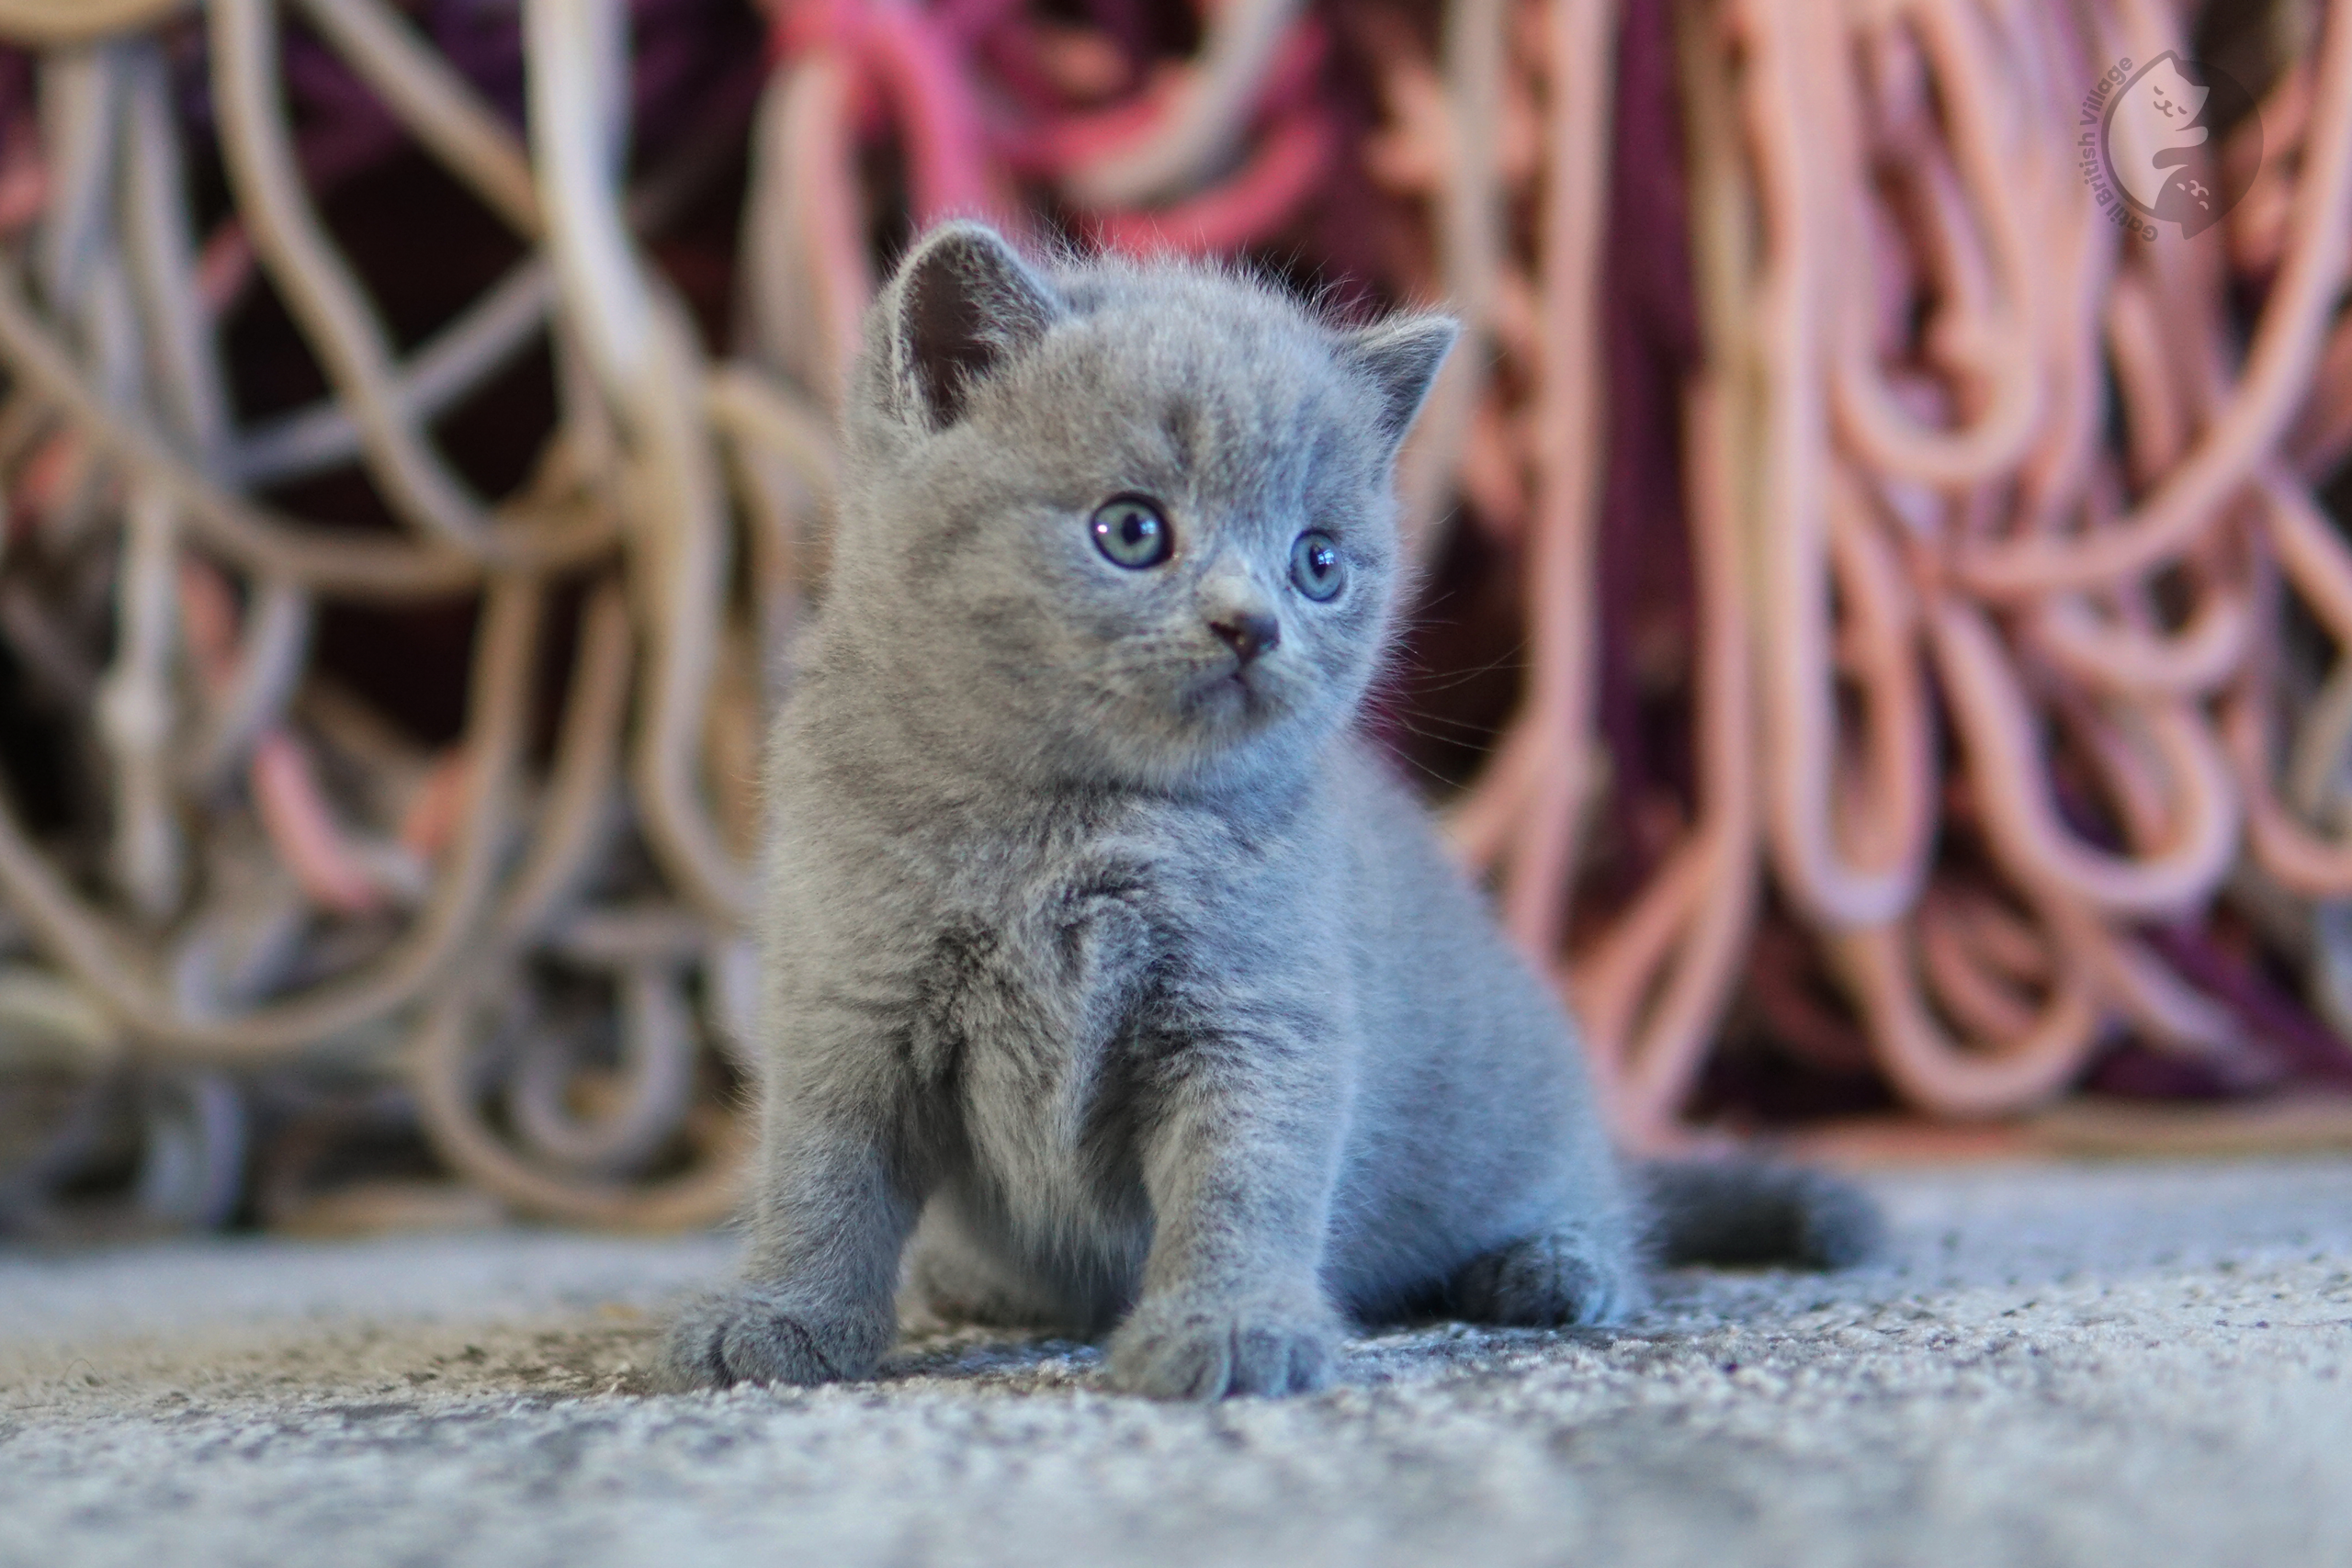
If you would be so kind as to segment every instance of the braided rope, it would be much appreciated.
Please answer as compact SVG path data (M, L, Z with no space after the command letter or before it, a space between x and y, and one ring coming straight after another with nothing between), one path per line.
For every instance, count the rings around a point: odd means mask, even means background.
M1435 566L1461 527L1516 567L1526 674L1488 757L1448 815L1464 860L1494 881L1511 936L1563 984L1628 1140L1672 1143L1741 984L1800 1055L1871 1062L1907 1102L1944 1116L2011 1112L2063 1090L2120 1030L2231 1083L2258 1082L2282 1025L2197 925L2223 897L2310 972L2317 1008L2352 1025L2351 554L2312 487L2352 446L2352 17L2328 5L2262 106L2253 187L2211 243L2125 241L2074 168L2078 89L2110 60L2182 47L2181 17L2155 1L1882 0L1457 0L1439 13L1241 0L1204 6L1194 57L1163 60L1109 7L1070 22L1005 0L775 0L775 59L754 108L628 185L631 12L617 0L526 0L524 125L430 33L424 1L0 0L0 37L39 48L39 133L0 125L0 464L12 521L0 568L0 641L69 701L104 797L61 837L0 791L0 893L17 953L0 971L0 1065L165 1074L146 1124L205 1153L141 1201L157 1223L210 1223L243 1073L328 1059L402 1084L447 1165L515 1209L607 1224L695 1224L724 1209L737 1168L729 1054L749 1045L748 856L760 717L783 692L834 487L831 423L876 276L876 143L898 148L910 218L981 210L1017 230L1206 253L1328 231L1398 300L1453 304L1470 328L1405 458L1401 481L1412 554ZM1611 603L1612 478L1627 449L1607 303L1626 287L1611 202L1628 197L1620 68L1664 37L1679 87L1696 359L1679 389L1681 654L1646 698L1624 690L1638 606ZM341 62L412 145L512 237L515 259L469 303L406 347L332 226L291 85L314 48ZM344 606L474 605L464 728L445 749L420 747L326 674L319 629ZM717 360L645 239L749 135L734 338ZM553 365L554 425L510 494L479 494L440 432L485 386L541 354ZM321 369L323 396L263 419L240 416L222 333L262 281ZM201 45L233 213L198 237L183 111L160 38ZM27 1213L111 1111L85 1094L47 1153L0 1184L0 1223ZM1689 727L1686 776L1662 777L1611 724L1639 698ZM360 474L392 525L355 529L306 514L300 480ZM2228 331L2230 289L2260 299L2243 353ZM560 675L551 751L537 761L541 688ZM1377 119L1351 148L1350 72ZM1811 972L1759 976L1753 954L1794 953ZM2282 631L2291 598L2328 648Z

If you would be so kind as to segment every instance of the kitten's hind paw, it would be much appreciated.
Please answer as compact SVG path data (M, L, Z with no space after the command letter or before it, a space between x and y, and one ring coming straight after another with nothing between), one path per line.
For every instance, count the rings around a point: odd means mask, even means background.
M1622 1247L1612 1247L1580 1231L1566 1230L1531 1236L1474 1258L1458 1272L1451 1285L1451 1309L1468 1321L1504 1325L1547 1327L1615 1323L1641 1306L1645 1293L1636 1267Z
M662 1381L674 1389L724 1388L741 1382L806 1385L869 1376L897 1336L895 1315L818 1313L783 1292L754 1287L745 1287L692 1303L673 1320L662 1350Z
M1328 1382L1340 1327L1324 1305L1147 1298L1112 1337L1108 1347L1111 1379L1121 1391L1162 1399L1214 1400L1234 1394L1279 1395L1318 1389Z

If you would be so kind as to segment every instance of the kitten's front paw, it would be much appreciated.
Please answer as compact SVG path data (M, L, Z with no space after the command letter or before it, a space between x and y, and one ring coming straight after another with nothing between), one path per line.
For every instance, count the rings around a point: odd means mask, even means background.
M749 1285L691 1303L673 1321L661 1355L665 1381L674 1389L723 1388L741 1382L805 1385L869 1376L897 1336L894 1314L823 1313L783 1292Z
M1324 1303L1206 1301L1184 1298L1145 1299L1109 1341L1111 1380L1121 1391L1163 1399L1213 1400L1234 1394L1278 1395L1320 1388L1328 1380L1340 1329Z

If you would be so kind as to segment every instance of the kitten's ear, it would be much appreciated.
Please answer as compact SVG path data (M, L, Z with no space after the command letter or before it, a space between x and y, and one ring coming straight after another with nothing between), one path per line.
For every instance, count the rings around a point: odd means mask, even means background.
M1341 346L1341 358L1367 375L1382 395L1381 428L1394 446L1401 443L1425 401L1439 370L1461 334L1460 323L1452 317L1437 314L1401 316L1345 334Z
M893 285L891 317L893 391L902 413L934 429L944 429L960 417L969 389L1038 339L1065 310L1064 303L997 232L981 223L964 221L943 225L923 237L903 261Z

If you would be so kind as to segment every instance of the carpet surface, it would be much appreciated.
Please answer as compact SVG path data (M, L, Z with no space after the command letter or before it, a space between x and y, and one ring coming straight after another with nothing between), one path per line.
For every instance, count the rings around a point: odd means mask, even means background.
M2352 1564L2352 1161L2259 1165L2008 1168L1872 1178L1895 1227L1892 1256L1848 1275L1675 1273L1647 1316L1608 1333L1487 1332L1446 1324L1355 1341L1335 1388L1307 1398L1169 1408L1110 1394L1090 1347L966 1335L911 1341L871 1384L675 1397L642 1383L662 1302L729 1267L724 1238L634 1242L530 1231L322 1245L258 1240L59 1256L0 1252L0 1564L1642 1564L2328 1565Z

